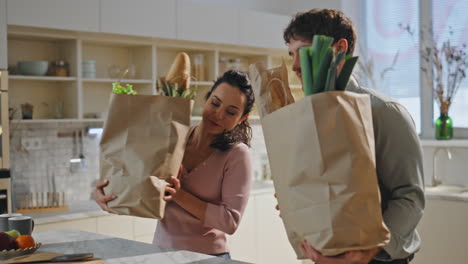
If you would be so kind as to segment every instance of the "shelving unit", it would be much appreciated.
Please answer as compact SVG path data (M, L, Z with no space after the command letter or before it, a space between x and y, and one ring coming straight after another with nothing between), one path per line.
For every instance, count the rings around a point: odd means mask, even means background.
M129 72L119 81L123 84L132 84L139 94L157 94L156 83L159 78L166 75L177 53L184 51L190 56L192 64L192 75L195 75L194 56L202 56L204 64L202 69L204 73L198 80L196 75L192 77L191 86L196 92L193 115L200 116L205 101L204 97L214 83L215 79L228 69L236 66L246 72L250 64L260 61L266 64L268 68L280 65L282 59L290 63L290 58L277 55L286 54L285 50L258 48L189 41L170 40L99 33L90 33L70 31L52 31L45 29L13 26L8 28L8 66L15 66L18 61L33 60L66 60L69 64L69 77L10 75L10 106L21 112L21 104L28 103L34 105L33 120L14 120L14 123L59 122L82 121L102 121L107 112L108 101L112 90L112 83L122 78L122 72L128 68ZM89 60L96 61L95 76L83 75L82 63ZM290 77L293 93L301 94L299 82ZM223 65L224 58L229 64ZM59 109L63 103L63 111ZM255 110L250 116L256 115ZM236 60L241 62L233 64ZM21 118L20 114L15 118Z

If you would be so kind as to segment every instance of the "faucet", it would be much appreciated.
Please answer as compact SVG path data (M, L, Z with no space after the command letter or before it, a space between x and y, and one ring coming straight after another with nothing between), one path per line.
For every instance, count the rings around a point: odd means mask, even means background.
M446 153L449 160L453 159L452 158L452 154L448 148L444 147L439 147L434 151L433 158L433 164L432 162L433 167L432 186L434 187L439 185L443 183L442 182L437 176L436 169L437 158L437 155L440 150L445 150Z

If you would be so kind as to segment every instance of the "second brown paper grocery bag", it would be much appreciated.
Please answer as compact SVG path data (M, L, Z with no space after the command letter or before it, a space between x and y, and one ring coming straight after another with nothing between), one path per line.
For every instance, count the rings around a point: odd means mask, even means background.
M374 138L370 100L369 96L342 91L321 93L306 97L293 104L288 105L262 118L262 124L273 178L282 218L290 241L299 258L304 258L299 245L304 238L324 255L331 256L351 250L366 249L385 246L389 242L390 234L383 221L380 204L380 196L376 175Z
M166 181L171 175L176 176L183 158L187 135L189 130L191 113L193 101L187 99L154 95L139 95L111 94L108 117L105 124L100 146L101 181L110 180L109 185L104 189L106 194L112 193L118 196L115 200L108 202L109 208L119 214L161 219L164 215L165 203L163 199ZM157 176L150 178L151 174Z

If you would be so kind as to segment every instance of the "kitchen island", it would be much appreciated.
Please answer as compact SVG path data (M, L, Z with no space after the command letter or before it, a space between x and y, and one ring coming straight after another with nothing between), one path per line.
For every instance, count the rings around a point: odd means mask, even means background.
M189 264L190 263L210 264L245 263L192 252L174 249L166 249L160 248L154 245L94 233L75 230L59 230L39 233L34 234L36 241L43 244L36 252L46 252L70 254L75 253L94 253L94 257L104 259L106 264L128 263L126 264L136 263L143 264L162 263L166 264L179 263Z

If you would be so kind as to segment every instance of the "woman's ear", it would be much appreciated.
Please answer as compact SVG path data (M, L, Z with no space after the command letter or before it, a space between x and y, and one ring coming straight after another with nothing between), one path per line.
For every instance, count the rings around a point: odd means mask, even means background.
M249 116L249 114L247 114L243 116L240 120L238 124L239 125L246 120L247 120L247 119Z
M336 42L334 46L336 51L337 52L341 51L345 51L345 54L348 50L348 46L349 48L347 40L345 38L341 38L343 39L340 39Z

